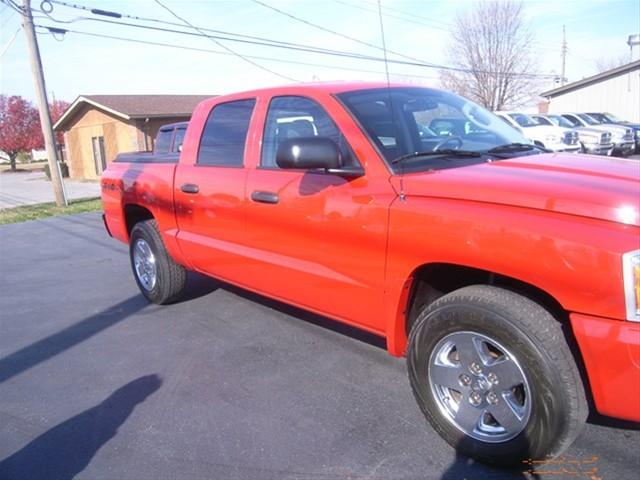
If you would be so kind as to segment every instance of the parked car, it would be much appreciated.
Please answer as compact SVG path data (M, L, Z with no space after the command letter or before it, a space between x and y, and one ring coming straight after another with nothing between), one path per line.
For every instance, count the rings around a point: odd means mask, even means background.
M640 422L640 336L640 261L637 193L640 185L635 164L600 157L585 158L571 153L546 153L493 114L459 96L435 89L356 83L326 83L264 89L213 98L197 106L190 121L178 164L111 162L101 178L105 225L110 235L128 244L133 275L141 292L149 301L163 305L178 300L185 289L187 270L194 270L384 337L390 354L407 358L410 383L420 409L441 436L464 453L488 463L522 465L522 459L546 459L560 455L577 437L588 414L588 395L601 414ZM443 125L452 118L459 125Z
M611 133L600 129L596 129L589 127L575 127L566 119L560 115L552 114L530 116L542 125L553 125L565 128L571 128L578 133L579 141L582 146L582 151L585 153L603 155L610 155L613 149L614 145L611 139Z
M572 152L578 153L581 149L578 133L573 130L553 125L549 126L540 124L530 116L524 113L500 111L495 113L507 123L522 132L524 136L528 138L537 144L551 151Z
M635 142L633 129L626 127L615 125L603 125L598 122L585 113L562 113L560 115L576 127L589 127L612 133L611 134L614 147L610 155L618 155L627 156L633 153L635 146Z
M114 161L118 162L133 163L176 163L178 160L187 126L189 122L178 122L161 126L155 139L153 151L129 152L119 154Z
M599 113L591 112L586 114L597 121L601 124L606 125L615 125L632 128L634 130L635 144L635 151L636 153L640 152L640 123L634 123L622 120L618 118L614 115L610 113Z

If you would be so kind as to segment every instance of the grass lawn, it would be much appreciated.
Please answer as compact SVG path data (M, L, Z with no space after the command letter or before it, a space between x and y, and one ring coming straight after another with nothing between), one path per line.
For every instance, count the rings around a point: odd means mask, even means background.
M16 172L34 171L43 170L45 165L47 165L47 161L38 161L40 162L21 163L17 163L16 168ZM0 173L8 173L8 174L12 173L10 169L10 163L4 163L0 165Z
M67 215L102 210L102 205L101 201L98 197L97 199L75 200L70 202L68 208L59 208L53 203L47 203L3 209L0 209L0 224L16 223L60 215Z

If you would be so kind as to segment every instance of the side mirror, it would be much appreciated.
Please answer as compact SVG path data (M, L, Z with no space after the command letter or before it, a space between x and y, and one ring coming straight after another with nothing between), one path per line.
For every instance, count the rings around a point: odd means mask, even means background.
M279 167L285 169L339 169L342 165L342 157L338 146L332 139L325 137L301 137L286 140L279 145L276 155L276 162Z
M323 169L326 173L330 173L347 177L358 177L363 176L365 172L360 165L354 166L344 166L342 155L338 146L334 141L326 137L301 137L286 140L282 142L278 148L276 155L276 163L280 168L287 169Z

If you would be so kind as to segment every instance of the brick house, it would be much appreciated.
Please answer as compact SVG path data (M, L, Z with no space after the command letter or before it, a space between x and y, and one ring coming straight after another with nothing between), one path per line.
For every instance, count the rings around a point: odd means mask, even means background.
M160 126L169 123L189 120L193 110L199 102L213 95L92 95L78 97L54 125L54 130L64 132L66 157L72 179L97 179L110 161L119 153L130 151L152 150L154 138Z

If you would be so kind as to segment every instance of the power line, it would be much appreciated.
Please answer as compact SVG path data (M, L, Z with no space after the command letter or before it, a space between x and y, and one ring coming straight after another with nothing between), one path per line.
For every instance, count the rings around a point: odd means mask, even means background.
M279 48L283 45L294 47L298 47L302 51L317 53L322 52L340 53L339 51L308 45L271 39L263 37L240 34L226 31L201 27L197 29L218 34L220 35L208 35L216 38L229 41L239 41L235 38L228 38L228 36L251 40L243 43L251 43L264 46L271 46ZM57 23L74 23L78 21L90 21L145 28L143 25L129 23L83 16L79 16L69 20L62 20L54 18L50 14L51 11L46 11L40 10L45 14L47 18ZM146 18L133 15L109 12L121 18L126 18L135 19L148 22L154 22L174 26L184 27L183 23L172 22L151 18ZM91 11L88 7L55 0L45 0L46 2L60 4L68 7ZM189 32L179 31L157 27L145 27L171 33L181 33L191 35L201 36ZM354 53L353 56L365 56Z
M260 64L255 62L223 44L223 43L209 36L197 27L184 18L180 16L159 0L155 0L156 3L166 10L176 18L203 35L220 47L223 48L246 62L262 70L287 80L297 82L298 80L270 69Z
M53 28L53 32L51 31L52 27L37 24L36 27L46 29L48 32L40 32L55 35L62 33L57 30L62 30L66 33L70 33L87 36L117 40L148 45L164 47L222 55L233 55L228 52L168 43L143 40L126 37L117 36L67 29L57 29ZM312 66L343 71L349 71L380 74L379 71L322 64L264 56L250 55L245 55L249 58L297 65ZM427 79L438 79L439 77L402 73L398 75Z
M86 19L98 22L163 32L221 40L269 47L295 51L348 58L366 61L384 61L383 58L346 51L330 50L304 45L289 43L281 43L264 38L260 40L254 40L242 38L237 38L221 35L209 35L201 32L205 28L197 27L197 33L161 27L103 19L86 18ZM431 68L468 73L481 73L494 75L519 76L530 78L552 78L556 76L548 74L533 74L514 72L479 71L418 61L410 61L393 58L387 61L394 64L416 67ZM56 23L65 23L52 17L48 17Z
M56 4L80 10L88 11L94 14L107 16L115 18L120 18L124 17L140 21L163 23L170 23L174 25L183 25L172 22L166 22L151 18L125 14L116 12L90 8L83 5L56 0L43 0L40 9L49 19L61 23L72 23L79 20L101 21L111 23L135 26L132 24L128 24L117 22L112 22L102 19L95 19L88 17L77 17L69 21L57 20L49 15L53 10L52 4ZM248 63L269 73L290 81L298 81L298 80L265 67L253 61L246 56L235 51L218 40L213 36L207 34L203 29L192 24L187 20L180 16L159 0L154 0L157 4L166 10L185 25L197 31L202 36L207 38L215 44ZM43 9L44 5L51 6L47 10Z
M449 32L448 29L431 24L425 23L425 21L421 21L416 19L416 18L424 18L428 21L433 21L435 20L426 19L426 17L411 16L415 18L405 18L397 15L382 12L384 17L396 19L402 21L435 29ZM357 5L341 0L332 0L336 3L344 5L353 8L372 13L377 15L377 11L371 8L366 7L361 5ZM389 9L389 7L381 7L384 9Z
M330 29L291 14L268 4L260 0L251 0L252 2L299 22L328 33L341 37L359 44L379 50L384 50L380 46L370 43ZM408 59L423 62L420 59L387 49L384 54L388 52L400 57Z
M382 10L385 10L394 12L414 18L418 18L430 22L438 23L449 27L453 27L453 24L439 20L423 16L418 14L414 12L407 12L394 7L385 6L381 6ZM374 2L364 2L372 4Z

